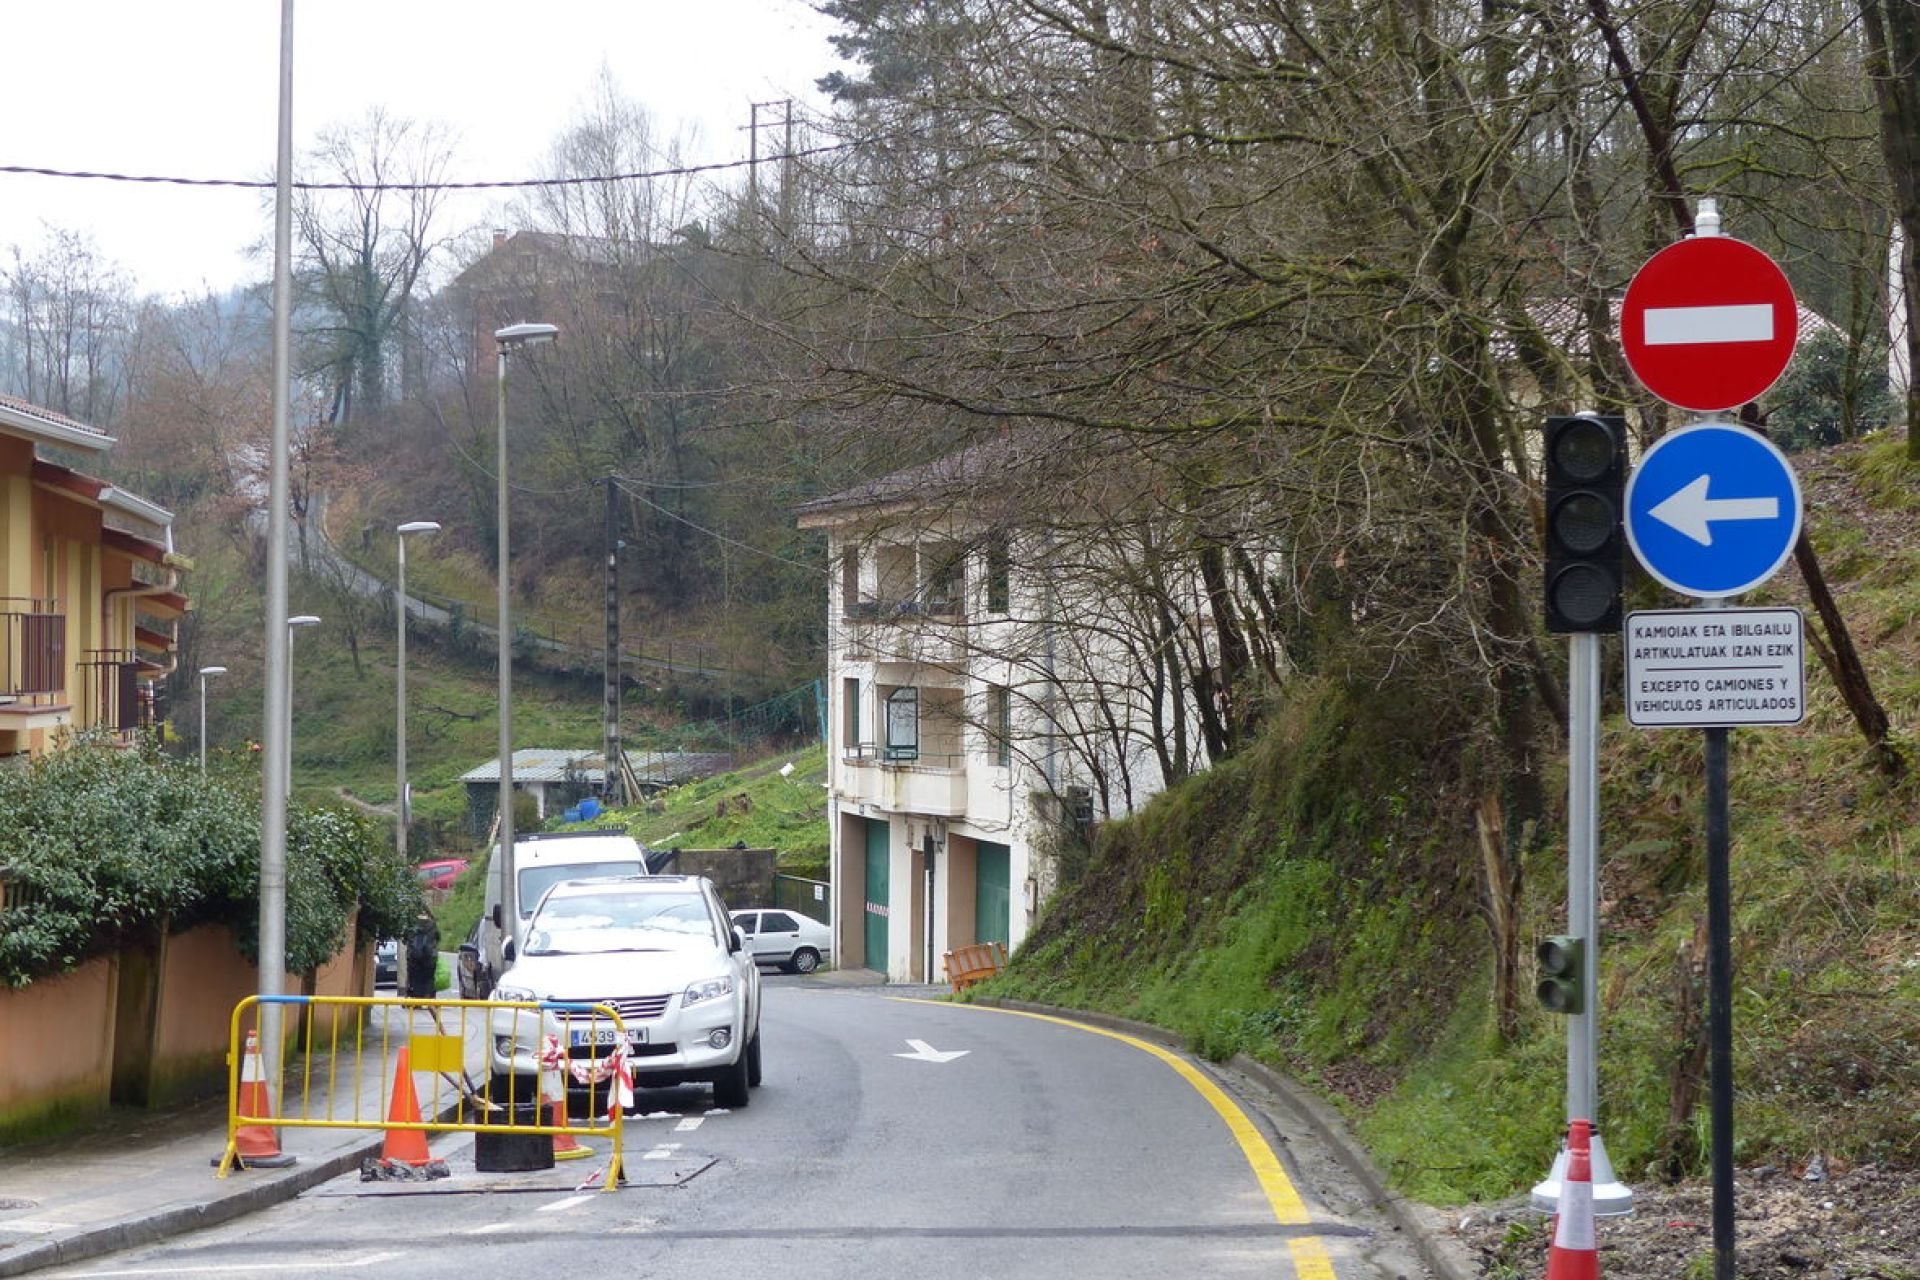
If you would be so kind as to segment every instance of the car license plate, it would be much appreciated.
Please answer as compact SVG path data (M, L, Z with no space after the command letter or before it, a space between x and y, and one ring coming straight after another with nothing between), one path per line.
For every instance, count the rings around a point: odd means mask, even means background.
M576 1047L594 1046L598 1047L613 1046L617 1041L617 1033L614 1027L598 1027L591 1029L575 1029L570 1032L570 1046ZM626 1039L630 1046L647 1044L647 1033L645 1028L626 1028Z

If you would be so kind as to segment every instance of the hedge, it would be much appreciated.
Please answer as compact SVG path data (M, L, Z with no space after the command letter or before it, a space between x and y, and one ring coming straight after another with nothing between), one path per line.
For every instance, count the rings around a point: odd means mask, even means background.
M72 969L92 956L117 949L129 938L161 926L175 932L208 922L232 926L249 958L257 958L260 804L256 780L201 775L196 765L168 757L149 741L127 748L84 736L34 759L22 770L0 770L0 880L7 887L0 911L0 982L15 987ZM286 962L289 972L309 973L340 950L355 903L362 936L398 936L424 906L416 878L367 818L349 811L293 805L288 816Z

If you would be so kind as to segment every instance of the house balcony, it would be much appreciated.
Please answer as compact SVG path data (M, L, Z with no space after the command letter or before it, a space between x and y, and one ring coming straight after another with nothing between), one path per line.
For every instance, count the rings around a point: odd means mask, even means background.
M851 603L844 616L845 653L849 659L890 663L920 664L951 667L966 662L967 652L964 605L954 600L932 600L878 601L868 600Z
M60 726L70 722L71 710L66 684L66 652L67 620L57 600L0 596L0 729L21 731Z
M142 682L156 675L159 669L130 650L87 650L76 668L80 694L81 722L84 726L111 734L122 742L130 742L137 733L159 722L157 700L152 685Z
M967 757L962 753L928 753L906 754L900 749L864 744L848 750L842 758L842 795L844 801L871 804L889 811L958 818L967 812Z

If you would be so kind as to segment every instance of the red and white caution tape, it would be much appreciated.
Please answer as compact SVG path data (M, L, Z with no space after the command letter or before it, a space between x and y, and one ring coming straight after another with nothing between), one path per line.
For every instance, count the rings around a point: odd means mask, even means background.
M624 1110L633 1107L633 1085L626 1043L617 1043L605 1058L582 1060L571 1059L555 1035L547 1035L543 1039L539 1060L542 1070L567 1071L576 1083L592 1085L612 1079L616 1084L610 1100Z

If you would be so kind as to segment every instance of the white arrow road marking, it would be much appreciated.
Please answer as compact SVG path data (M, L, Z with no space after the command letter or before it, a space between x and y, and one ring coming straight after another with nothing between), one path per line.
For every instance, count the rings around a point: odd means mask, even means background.
M674 1127L674 1132L684 1132L696 1130L700 1127L704 1120L704 1116L692 1116L681 1119Z
M1644 343L1649 346L1772 341L1774 336L1774 308L1770 303L1713 306L1649 308L1643 313Z
M1710 475L1703 474L1649 510L1649 515L1703 546L1711 546L1713 541L1710 522L1729 520L1773 520L1779 517L1779 500L1775 497L1712 499L1708 497Z
M899 1053L892 1055L906 1059L942 1063L949 1062L967 1054L969 1050L947 1051L937 1051L925 1041L910 1038L907 1042L914 1051L909 1053Z

